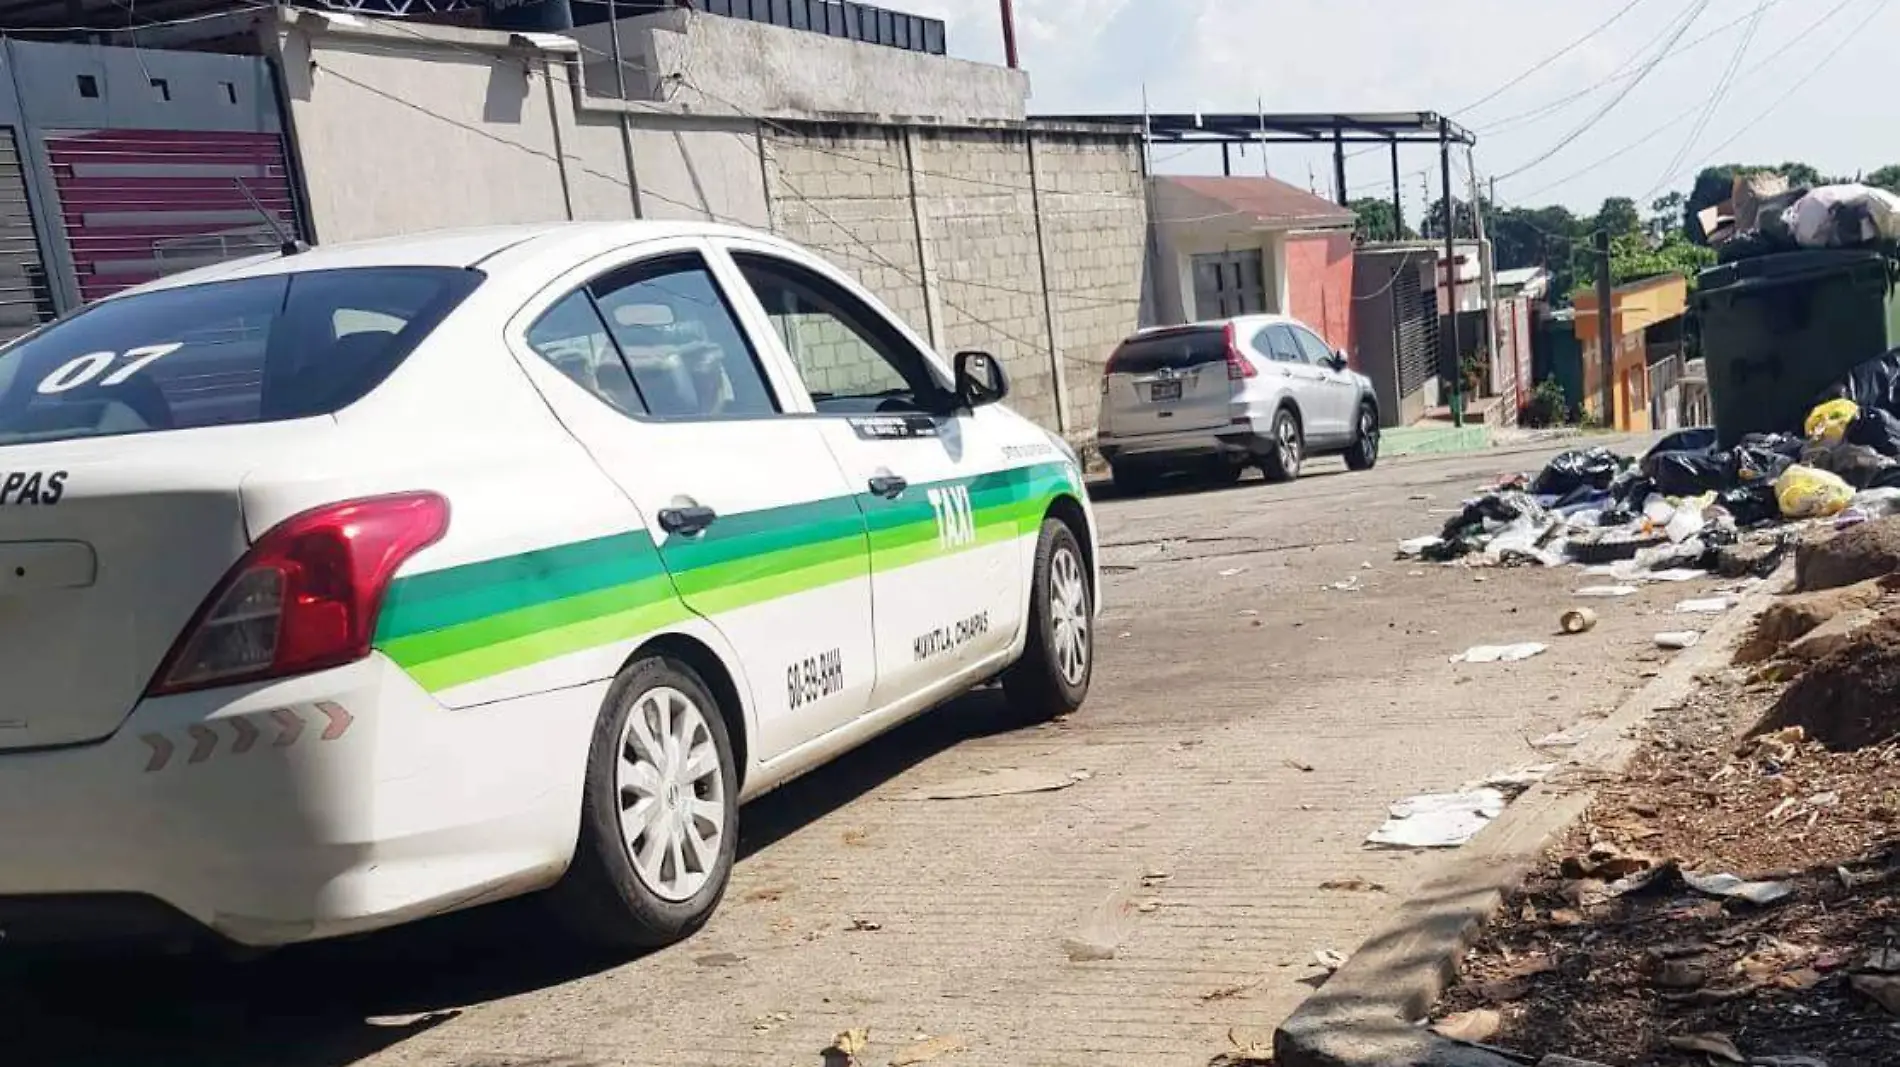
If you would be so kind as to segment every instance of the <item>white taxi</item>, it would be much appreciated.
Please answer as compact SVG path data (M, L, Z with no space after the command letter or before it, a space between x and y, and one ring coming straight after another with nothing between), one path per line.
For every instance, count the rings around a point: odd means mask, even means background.
M734 862L741 803L960 693L997 678L1025 715L1053 715L1079 706L1091 681L1097 581L1095 528L1075 456L1062 441L997 403L1008 391L1000 360L962 352L951 367L848 277L798 247L762 234L701 224L607 223L485 229L329 247L202 268L107 299L0 350L0 932L10 944L75 936L194 936L259 947L351 934L543 888L568 925L615 947L659 945L689 935L717 906Z

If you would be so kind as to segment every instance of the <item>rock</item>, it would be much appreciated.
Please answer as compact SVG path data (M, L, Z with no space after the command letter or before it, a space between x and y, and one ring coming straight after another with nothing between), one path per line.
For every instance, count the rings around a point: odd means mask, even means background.
M1798 640L1843 613L1870 608L1889 592L1889 584L1877 579L1849 586L1781 597L1767 607L1756 622L1754 632L1735 654L1734 662L1738 664L1758 663L1778 655L1789 644Z
M1831 537L1804 542L1796 547L1796 588L1803 591L1834 589L1891 574L1900 568L1900 517L1888 517L1859 524Z

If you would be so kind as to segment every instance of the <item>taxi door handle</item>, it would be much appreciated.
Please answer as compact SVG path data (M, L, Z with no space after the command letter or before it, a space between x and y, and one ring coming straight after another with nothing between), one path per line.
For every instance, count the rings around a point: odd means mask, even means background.
M895 475L875 475L868 480L868 487L871 493L886 499L895 499L902 495L907 489L909 484L906 478Z
M691 535L701 533L716 520L717 514L713 509L701 506L662 509L658 514L659 524L663 530L670 534Z

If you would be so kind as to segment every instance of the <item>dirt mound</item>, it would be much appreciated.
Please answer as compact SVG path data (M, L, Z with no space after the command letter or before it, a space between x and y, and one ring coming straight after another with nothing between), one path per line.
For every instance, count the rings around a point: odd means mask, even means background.
M1796 549L1796 589L1803 591L1834 589L1891 574L1900 569L1900 516L1862 523L1836 535L1800 544Z
M1809 737L1836 751L1854 751L1900 738L1900 618L1888 616L1861 631L1849 645L1823 658L1790 686L1756 728L1756 734L1801 725Z
M1733 661L1739 664L1757 663L1780 654L1787 646L1841 615L1873 606L1895 587L1900 587L1900 580L1881 579L1815 592L1794 594L1778 598L1766 608L1757 620L1751 637L1737 651Z

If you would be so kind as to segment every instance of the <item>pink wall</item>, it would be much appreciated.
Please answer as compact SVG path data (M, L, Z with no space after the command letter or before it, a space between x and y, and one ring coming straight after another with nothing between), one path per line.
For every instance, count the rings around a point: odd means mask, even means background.
M1333 347L1346 349L1357 367L1358 357L1352 346L1353 241L1348 231L1290 236L1286 246L1287 289L1290 305L1286 312L1314 328Z

